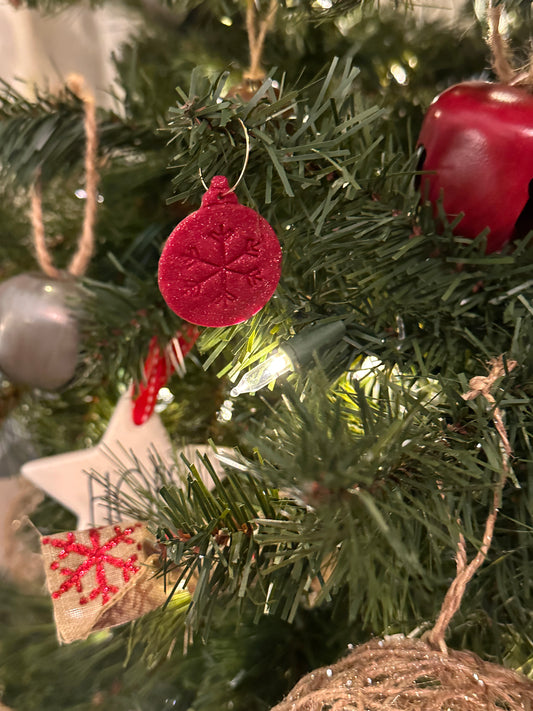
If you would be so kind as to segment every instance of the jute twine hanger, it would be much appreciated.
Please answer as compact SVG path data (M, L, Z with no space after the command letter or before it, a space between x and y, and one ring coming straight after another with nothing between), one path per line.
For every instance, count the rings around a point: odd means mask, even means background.
M499 81L505 84L533 88L533 62L524 68L518 69L513 66L510 61L510 57L512 53L506 40L501 34L499 29L502 9L500 5L494 6L491 1L487 8L487 14L489 30L487 38L487 42L491 50L492 58L492 67Z
M492 541L497 514L501 501L502 493L509 471L509 464L512 452L500 409L496 405L491 389L497 379L514 369L517 365L516 361L507 361L505 370L502 356L489 362L491 369L487 376L476 376L470 380L470 390L463 396L465 400L470 400L482 395L493 408L492 417L497 431L499 435L502 449L502 467L499 479L495 486L492 506L486 521L481 547L471 562L467 564L466 546L464 536L460 534L456 558L457 573L446 595L436 622L433 628L427 635L427 640L431 645L439 648L445 654L447 650L444 635L453 617L459 608L468 583L485 560ZM501 16L501 6L495 6L490 2L487 10L489 29L487 40L492 53L492 61L494 72L502 83L513 85L532 85L533 64L525 72L514 69L509 60L510 51L506 40L500 33L499 28Z
M482 395L493 408L492 417L501 442L502 450L502 468L500 477L495 487L492 506L487 519L481 547L471 562L467 565L466 546L464 536L460 535L456 557L457 573L446 595L435 625L427 635L428 642L446 654L446 645L444 641L444 635L453 617L459 608L468 583L485 560L491 543L503 488L509 472L509 462L512 455L511 449L500 409L496 405L491 390L496 380L517 367L517 361L506 361L507 372L501 356L489 362L491 369L487 376L476 376L470 380L470 391L463 396L467 401ZM493 69L499 80L503 83L514 85L532 85L533 64L526 72L514 69L509 60L509 46L499 30L501 15L501 6L494 6L489 2L488 11L489 32L487 41L491 49Z
M264 47L266 35L273 25L278 7L278 0L270 0L269 7L264 17L260 19L255 0L247 0L246 19L246 26L248 37L250 60L250 65L247 71L243 75L243 79L251 83L263 81L266 76L261 64L262 55Z
M444 640L445 633L453 617L459 608L468 583L485 560L492 541L497 514L501 501L502 493L509 471L509 464L512 452L500 409L496 405L491 389L496 380L517 367L517 362L513 360L507 361L505 370L502 356L489 362L491 369L487 376L476 376L470 380L470 391L463 396L465 400L470 400L482 395L493 408L492 417L497 431L499 435L502 449L502 467L499 479L495 486L492 506L486 521L481 547L471 562L467 564L466 546L464 536L460 534L456 558L457 573L445 597L436 623L427 636L429 643L446 653L447 649ZM531 86L533 82L533 62L525 71L515 69L509 61L510 51L506 40L500 33L501 6L494 6L490 1L487 10L489 29L487 41L492 53L492 63L495 74L502 83L512 85Z
M82 230L78 240L77 249L66 270L67 275L78 277L83 276L90 262L94 247L94 229L98 200L97 185L98 187L97 155L98 143L95 102L94 97L86 88L83 78L78 75L71 75L66 82L69 90L83 101L84 109L84 128L86 136L86 143L84 164L85 170L85 184L86 198ZM33 241L37 260L43 272L51 278L60 279L65 273L57 269L54 264L46 243L43 219L41 186L38 178L31 192L31 219L33 230Z
M509 462L512 455L511 449L500 409L496 405L491 390L496 380L517 367L517 361L506 361L507 372L501 356L489 362L491 369L487 376L476 376L470 380L470 391L463 396L467 401L482 395L493 408L492 417L501 442L502 452L502 468L500 477L494 489L492 506L487 519L481 547L471 562L467 564L466 546L464 536L460 535L456 557L457 573L446 595L434 627L427 635L428 642L446 654L446 645L444 641L444 635L453 617L459 608L468 583L485 560L492 541L497 514L501 501L502 491L509 472ZM501 6L494 6L490 1L487 10L489 29L487 41L492 53L492 63L495 74L502 83L513 85L531 85L533 81L533 63L526 71L516 70L509 61L510 50L505 39L500 33Z
M517 366L517 362L513 360L507 361L505 369L502 356L490 361L491 370L487 376L476 376L469 381L470 389L463 397L467 401L482 395L492 407L492 417L501 442L502 454L502 466L499 478L494 489L492 505L486 521L482 544L475 557L467 564L466 544L463 534L460 534L456 556L456 575L447 592L435 625L427 635L428 642L446 654L447 648L444 639L446 631L453 617L459 608L468 583L485 560L491 544L498 511L501 504L502 493L509 471L509 463L512 453L507 433L503 421L501 410L497 405L491 390L496 380L512 370Z

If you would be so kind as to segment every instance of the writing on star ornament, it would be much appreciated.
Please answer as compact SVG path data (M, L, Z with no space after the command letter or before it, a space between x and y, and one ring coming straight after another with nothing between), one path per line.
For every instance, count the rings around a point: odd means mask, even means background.
M147 421L139 425L134 423L132 415L132 399L130 388L120 399L104 434L98 444L91 448L52 456L27 462L21 469L22 475L77 516L79 529L111 524L122 520L115 507L110 503L108 493L124 491L130 498L135 495L135 483L146 489L151 487L157 491L159 479L155 467L177 474L172 480L179 486L179 478L189 471L182 461L180 454L196 466L201 477L208 488L213 488L213 482L201 458L206 454L218 477L223 477L223 468L211 446L200 444L189 444L177 451L175 457L169 436L159 416L154 412ZM230 451L224 447L217 452Z
M167 304L178 316L194 324L211 327L228 326L243 322L258 312L272 297L279 281L281 272L281 249L277 238L270 224L254 210L240 204L234 192L230 191L226 177L215 176L203 198L201 207L178 224L169 237L161 254L158 273L159 288Z

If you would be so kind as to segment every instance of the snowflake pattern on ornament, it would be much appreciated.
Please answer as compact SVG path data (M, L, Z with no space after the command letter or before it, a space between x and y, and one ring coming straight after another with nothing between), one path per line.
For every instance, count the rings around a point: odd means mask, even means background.
M228 303L238 298L231 288L238 292L241 279L251 287L259 287L263 281L261 270L257 265L261 257L261 241L259 236L249 236L236 229L228 228L223 223L206 232L200 249L195 245L189 245L184 252L182 264L186 273L183 280L184 285L192 291L202 292L210 281L214 280L223 300Z
M81 543L76 540L76 532L68 532L65 539L50 537L43 537L42 544L60 549L56 559L51 563L50 568L58 572L66 578L59 588L51 593L53 599L57 599L73 588L80 594L79 604L83 605L102 596L101 604L105 605L115 593L119 591L118 587L108 582L106 571L106 566L111 566L122 570L122 577L126 583L140 570L140 566L136 564L138 557L135 553L124 559L111 555L111 551L120 544L134 546L138 551L143 547L130 536L142 524L136 524L123 529L118 525L113 527L114 534L105 541L101 542L101 529L94 528L89 531L90 546ZM94 567L97 585L87 593L83 589L83 578ZM71 566L70 556L81 556L83 560L74 567L67 566L61 567L61 561L68 559Z
M202 200L202 206L181 221L172 232L164 246L159 263L158 281L161 292L169 307L181 318L194 324L210 327L230 326L246 320L258 312L272 298L280 278L282 254L280 244L272 227L257 211L240 204L224 176L214 176Z

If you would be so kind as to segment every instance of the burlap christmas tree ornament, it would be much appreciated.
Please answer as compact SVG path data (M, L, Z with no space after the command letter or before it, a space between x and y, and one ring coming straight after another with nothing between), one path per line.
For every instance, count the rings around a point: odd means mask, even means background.
M161 580L152 564L153 557L152 538L142 523L130 523L46 536L41 539L42 554L49 588L53 603L55 621L59 640L66 643L79 639L85 639L90 633L99 629L110 628L137 618L162 605L168 597Z

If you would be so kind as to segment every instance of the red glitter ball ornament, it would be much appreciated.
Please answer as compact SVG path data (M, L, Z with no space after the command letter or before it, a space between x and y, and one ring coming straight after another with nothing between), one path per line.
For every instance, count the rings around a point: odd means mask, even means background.
M169 307L180 317L194 324L211 327L229 326L246 320L259 311L273 295L281 274L281 249L273 229L265 219L252 209L240 204L234 192L230 191L225 176L215 176L203 198L201 207L178 224L169 237L163 249L159 264L159 288Z
M511 240L525 235L533 226L531 193L533 186L533 95L520 87L482 82L466 82L451 87L442 93L433 103L426 114L418 142L419 147L423 150L420 169L426 172L420 178L421 195L434 205L436 215L438 202L442 197L444 212L452 217L465 213L455 229L456 234L474 239L488 226L487 253L498 251Z

